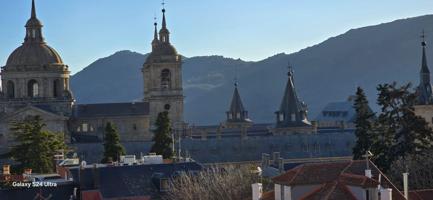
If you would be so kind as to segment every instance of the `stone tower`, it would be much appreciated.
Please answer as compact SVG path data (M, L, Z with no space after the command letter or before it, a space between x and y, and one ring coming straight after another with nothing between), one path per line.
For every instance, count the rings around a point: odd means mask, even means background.
M154 38L152 42L152 51L147 58L143 66L142 71L144 79L144 101L149 102L149 112L151 127L154 123L159 113L164 111L168 111L170 120L174 124L183 122L183 114L184 100L182 84L182 61L180 56L170 42L170 33L166 26L165 9L162 9L162 26L159 32L159 37L157 31L157 24L155 24Z
M47 45L42 33L42 22L37 18L34 0L32 1L31 16L25 25L26 31L25 38L23 44L11 53L7 61L6 66L2 67L1 71L2 91L0 101L0 113L10 113L27 106L34 106L39 108L61 116L68 116L71 114L73 99L69 86L69 80L70 72L67 65L64 64L59 54L51 47Z
M289 66L288 78L284 94L279 110L275 112L276 116L276 125L274 131L275 134L301 133L310 133L313 131L311 123L307 120L307 106L304 102L300 101L297 95L294 83L294 76L292 68Z

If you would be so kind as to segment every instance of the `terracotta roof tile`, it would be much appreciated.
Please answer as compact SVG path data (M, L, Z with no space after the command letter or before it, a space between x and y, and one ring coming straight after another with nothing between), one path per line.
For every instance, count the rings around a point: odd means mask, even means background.
M273 191L269 191L262 194L261 200L275 200L274 191L272 190Z
M371 162L369 164L372 174L372 178L365 177L366 162L363 159L358 161L331 162L325 163L312 163L301 165L283 174L272 179L276 183L286 185L295 185L326 184L314 192L310 193L307 199L314 199L315 195L323 196L325 194L329 194L329 198L325 199L336 199L330 197L334 197L349 195L346 198L350 196L347 192L351 192L349 190L345 191L347 189L346 185L355 186L359 186L365 188L375 188L379 183L379 174L381 177L381 185L387 188L391 188L393 192L393 200L405 200L404 196L394 184ZM331 183L335 183L333 188Z
M424 190L419 190L409 191L409 199L412 200L433 200L433 189L426 189Z

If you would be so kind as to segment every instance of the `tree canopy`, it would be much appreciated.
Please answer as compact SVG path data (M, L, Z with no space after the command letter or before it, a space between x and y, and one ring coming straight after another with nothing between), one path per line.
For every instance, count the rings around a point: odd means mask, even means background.
M168 116L168 112L164 110L164 112L159 113L157 119L155 123L156 128L154 131L154 135L153 139L154 143L150 151L159 155L162 155L164 159L171 158L172 158L173 154L172 144L173 142L171 135L171 130L172 132L170 120Z
M112 161L119 161L121 155L125 155L125 149L120 142L120 137L118 132L115 126L110 122L108 122L105 128L104 143L104 156L102 160L103 164L104 163Z
M12 122L11 131L15 139L16 145L13 146L9 154L12 159L18 161L22 168L31 168L33 172L40 173L49 173L54 171L54 156L59 153L64 152L68 149L64 141L63 134L57 133L53 133L43 128L47 125L42 122L41 116L28 116L22 121Z

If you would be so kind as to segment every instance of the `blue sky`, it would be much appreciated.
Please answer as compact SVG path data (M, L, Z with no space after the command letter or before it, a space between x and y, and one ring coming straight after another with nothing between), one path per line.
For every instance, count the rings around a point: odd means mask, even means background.
M253 61L260 60L281 52L290 53L318 43L328 38L345 32L350 29L392 21L398 19L428 14L433 14L433 0L418 0L414 1L402 0L328 0L324 1L314 0L235 0L231 1L211 0L166 0L168 27L172 34L170 39L180 53L187 57L203 55L219 55ZM97 59L108 56L119 50L130 50L142 53L150 52L150 45L153 35L153 20L155 13L159 23L161 18L161 0L36 0L37 14L45 26L43 30L47 42L60 53L65 63L69 65L74 74ZM5 65L8 55L23 42L24 35L24 25L30 15L31 0L0 0L0 66Z

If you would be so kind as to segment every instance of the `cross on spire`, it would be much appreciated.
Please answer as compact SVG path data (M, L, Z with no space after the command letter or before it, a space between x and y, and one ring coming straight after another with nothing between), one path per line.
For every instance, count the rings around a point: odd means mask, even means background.
M293 72L293 68L291 63L292 62L288 61L288 67L287 65L288 69L288 75L291 76L292 76Z
M164 0L162 0L161 6L162 4L163 9L165 9L165 4L166 4Z
M426 38L425 32L423 28L421 36L422 40L422 46L426 46L425 38Z

